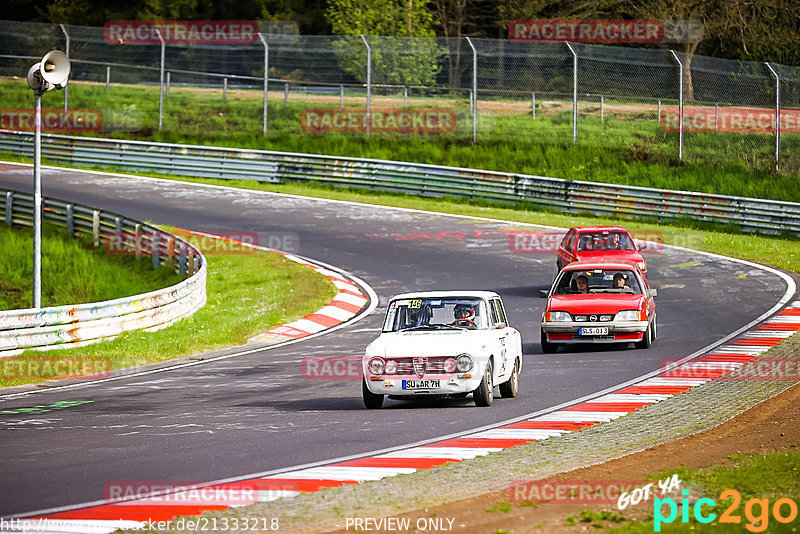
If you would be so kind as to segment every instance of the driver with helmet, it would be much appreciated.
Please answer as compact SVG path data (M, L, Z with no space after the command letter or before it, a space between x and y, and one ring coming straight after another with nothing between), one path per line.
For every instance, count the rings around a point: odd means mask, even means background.
M459 326L471 328L477 328L477 325L475 321L476 315L475 307L473 305L465 304L457 304L454 308L454 316L455 320L451 324L455 326Z

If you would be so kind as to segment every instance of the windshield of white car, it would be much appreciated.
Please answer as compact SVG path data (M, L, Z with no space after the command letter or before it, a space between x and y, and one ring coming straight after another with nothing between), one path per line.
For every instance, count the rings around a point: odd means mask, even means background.
M395 332L405 330L435 330L448 329L465 330L487 329L488 325L486 308L483 300L478 298L468 298L447 297L443 298L420 298L398 299L391 302L389 306L383 328L383 332Z
M556 282L553 295L591 294L604 293L635 294L642 294L641 286L632 270L608 269L592 269L590 270L564 270Z

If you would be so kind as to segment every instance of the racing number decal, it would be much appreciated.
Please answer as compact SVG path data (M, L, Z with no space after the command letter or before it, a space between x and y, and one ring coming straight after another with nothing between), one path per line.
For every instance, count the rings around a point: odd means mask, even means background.
M420 299L416 299L414 300L410 300L408 306L408 308L415 309L421 308L422 304L422 300Z

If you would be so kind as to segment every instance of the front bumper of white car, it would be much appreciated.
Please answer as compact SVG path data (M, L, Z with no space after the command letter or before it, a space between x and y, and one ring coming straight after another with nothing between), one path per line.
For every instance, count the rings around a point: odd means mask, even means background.
M404 395L410 396L419 395L446 395L464 393L470 393L479 387L482 376L471 373L462 373L457 375L444 377L437 375L426 376L422 378L410 377L368 376L366 381L368 389L375 394L399 396ZM403 386L412 386L411 390ZM467 374L471 378L466 378Z

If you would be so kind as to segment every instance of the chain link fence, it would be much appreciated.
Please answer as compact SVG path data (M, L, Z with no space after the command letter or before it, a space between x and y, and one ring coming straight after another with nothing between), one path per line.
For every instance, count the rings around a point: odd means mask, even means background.
M162 130L191 134L202 128L192 116L200 113L214 115L219 130L245 135L317 135L331 133L397 138L410 132L424 136L443 136L466 142L525 140L536 143L582 143L623 147L693 161L726 162L737 159L754 168L779 168L786 173L800 171L800 67L720 59L653 48L647 49L571 43L518 43L504 40L457 38L411 38L368 36L313 36L286 34L259 34L259 42L240 45L212 44L121 44L107 41L101 28L0 21L0 76L24 78L31 65L54 46L68 52L73 66L69 91L64 93L64 107L87 107L104 92L120 96L106 113L103 131L141 129L146 133ZM27 108L22 91L11 91L8 80L0 86L0 108ZM228 105L223 111L197 95L209 93Z

